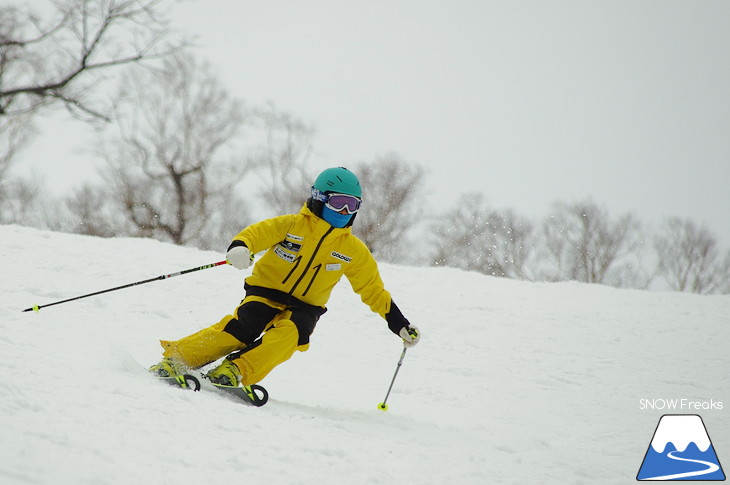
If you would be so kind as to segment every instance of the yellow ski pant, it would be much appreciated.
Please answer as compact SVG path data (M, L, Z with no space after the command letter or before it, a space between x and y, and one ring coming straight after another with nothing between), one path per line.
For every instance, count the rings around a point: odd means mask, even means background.
M259 382L278 365L287 360L297 351L307 351L310 344L299 345L299 331L291 318L292 312L283 305L261 297L249 296L237 308L234 314L245 304L252 301L258 301L281 311L266 325L260 344L249 347L229 333L224 331L229 322L234 319L234 315L227 315L214 325L176 341L160 341L164 350L163 355L179 361L191 369L196 369L237 351L244 351L232 360L241 371L242 384L249 385Z

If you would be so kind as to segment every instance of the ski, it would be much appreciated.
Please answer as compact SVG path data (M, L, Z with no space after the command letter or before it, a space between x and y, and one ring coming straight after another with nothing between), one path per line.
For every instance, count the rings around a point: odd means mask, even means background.
M210 386L205 386L201 385L200 378L194 375L186 373L175 377L164 377L154 376L158 379L170 385L184 389L198 391L204 388L209 389L214 389L219 392L235 397L245 404L257 407L265 405L268 401L268 393L265 388L257 384L245 386L230 386L222 385L210 382Z
M264 405L268 402L268 393L265 388L257 384L240 386L229 386L212 383L215 389L222 392L240 399L247 404L257 407L260 407Z

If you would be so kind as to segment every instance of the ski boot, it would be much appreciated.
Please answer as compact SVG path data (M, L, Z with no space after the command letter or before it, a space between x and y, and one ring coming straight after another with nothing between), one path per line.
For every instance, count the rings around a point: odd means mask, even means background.
M194 376L186 373L187 369L183 364L169 357L164 357L159 363L154 365L149 368L150 372L157 377L172 385L177 385L184 389L192 389L196 391L200 390L200 381Z
M236 364L226 357L219 366L208 372L205 376L214 386L217 389L241 399L247 404L259 407L264 405L268 400L268 393L265 388L257 384L247 385L241 385L241 374L240 370Z
M169 357L165 357L157 364L150 367L149 370L155 376L164 378L173 377L184 373L185 369L183 365L177 361Z
M241 374L240 370L236 364L226 358L222 362L221 364L207 373L206 376L212 383L223 386L236 387L238 386L241 378Z

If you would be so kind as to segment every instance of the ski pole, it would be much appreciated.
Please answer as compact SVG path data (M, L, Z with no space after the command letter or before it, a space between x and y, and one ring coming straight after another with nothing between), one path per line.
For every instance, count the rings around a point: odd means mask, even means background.
M222 265L227 264L226 260L193 268L166 275L162 275L152 278L120 286L99 291L71 298L43 305L35 305L21 311L27 312L32 310L36 312L43 308L80 299L105 293L122 289L155 281L169 278L181 275Z
M392 389L397 375L402 364L406 353L407 347L404 347L399 360L394 374L389 387L387 393L383 402L379 403L378 408L379 409L384 412L388 410L387 400Z

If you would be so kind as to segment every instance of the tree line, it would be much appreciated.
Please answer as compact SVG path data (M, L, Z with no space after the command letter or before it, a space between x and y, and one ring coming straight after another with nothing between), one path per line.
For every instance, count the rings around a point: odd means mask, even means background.
M104 2L69 0L55 3L54 15L41 18L27 7L0 6L0 223L28 224L54 230L107 237L120 236L149 237L178 244L221 250L243 226L265 217L299 210L318 171L312 169L315 127L273 105L250 106L227 91L206 62L194 55L186 38L175 35L163 13L167 7L163 0L112 0ZM454 267L500 277L537 281L577 281L643 289L661 283L668 289L705 294L730 292L730 254L707 227L685 218L670 217L657 228L649 228L632 214L614 216L591 199L575 202L556 202L542 220L533 221L512 210L491 209L481 193L464 193L452 206L425 211L424 169L392 152L366 162L345 163L360 177L366 197L353 230L382 261ZM98 127L94 151L100 162L101 183L82 185L60 200L50 198L41 182L10 176L9 169L20 151L35 140L34 124L41 117L60 106L72 119Z

